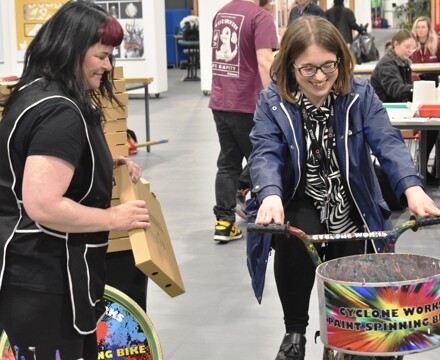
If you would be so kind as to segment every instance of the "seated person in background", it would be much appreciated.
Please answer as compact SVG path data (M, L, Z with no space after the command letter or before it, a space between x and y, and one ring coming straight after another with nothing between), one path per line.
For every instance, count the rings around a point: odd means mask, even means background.
M412 62L410 58L416 49L416 42L415 35L407 30L401 30L393 36L390 47L384 56L380 59L373 72L370 81L380 99L384 102L403 102L412 101L413 89L412 72L410 67ZM427 150L428 157L435 143L438 131L428 131ZM428 172L426 181L428 185L437 185L438 181L432 173ZM434 162L434 170L436 166Z
M357 32L361 33L365 30L356 23L356 19L354 14L352 10L344 6L344 0L334 0L334 6L325 12L326 18L339 30L347 44L352 44L353 40L352 30L356 30Z
M417 44L417 50L411 57L412 63L433 63L440 62L440 53L439 38L432 26L431 20L425 16L421 16L416 19L412 28L412 33L416 36ZM436 82L436 87L438 84L438 77L440 73L419 73L420 78L423 80L432 80Z
M385 55L380 59L371 76L370 82L382 102L403 102L412 101L413 89L411 62L410 57L416 49L416 40L415 35L408 30L402 29L393 36L391 46L387 51Z

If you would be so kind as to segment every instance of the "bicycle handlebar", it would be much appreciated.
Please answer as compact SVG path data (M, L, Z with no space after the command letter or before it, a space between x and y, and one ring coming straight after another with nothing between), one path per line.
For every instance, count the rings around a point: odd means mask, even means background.
M286 224L273 224L264 225L260 224L252 223L247 224L247 231L250 232L269 233L274 234L289 235L289 229L290 225L288 221Z
M412 215L408 221L388 231L378 231L358 233L328 234L324 234L308 235L298 228L290 226L289 222L280 225L276 224L270 224L266 225L251 223L247 225L247 231L251 232L268 233L278 235L292 235L296 236L302 240L313 261L317 267L322 262L313 244L317 243L346 241L359 240L385 240L386 242L383 251L386 252L392 251L399 236L405 231L409 229L416 231L422 227L440 224L440 217L432 217L424 218L413 216Z
M413 216L411 216L410 220L414 220L416 222L414 226L412 228L413 231L417 231L419 227L429 226L434 225L440 224L440 217L432 217L424 218Z

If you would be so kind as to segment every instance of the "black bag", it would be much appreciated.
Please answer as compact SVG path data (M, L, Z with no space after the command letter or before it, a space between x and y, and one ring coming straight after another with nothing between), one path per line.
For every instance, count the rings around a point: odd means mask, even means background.
M357 34L353 40L352 44L350 45L350 49L354 55L356 60L357 65L362 63L379 60L380 56L379 52L376 47L374 43L374 38L371 34L367 33L368 24L364 25L366 26L361 26L362 30Z

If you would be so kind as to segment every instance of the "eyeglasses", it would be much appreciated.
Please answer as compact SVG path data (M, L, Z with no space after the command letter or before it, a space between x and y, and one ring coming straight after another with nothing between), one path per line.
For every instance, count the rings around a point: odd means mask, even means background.
M333 61L327 62L320 66L307 65L302 67L297 67L297 66L293 64L294 68L297 69L300 74L305 77L310 77L314 76L317 72L320 69L322 73L327 74L334 73L332 72L336 71L340 62L340 59L335 60L337 61Z
M416 51L417 49L418 48L414 46L409 44L400 44L405 50Z

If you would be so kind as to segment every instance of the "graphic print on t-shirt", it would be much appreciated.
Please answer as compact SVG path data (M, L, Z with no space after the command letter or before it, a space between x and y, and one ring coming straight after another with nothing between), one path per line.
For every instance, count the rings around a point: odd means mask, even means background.
M244 20L244 16L235 14L219 13L217 15L213 33L212 48L213 53L212 70L213 75L230 77L239 78L239 66L240 62L239 49L239 36Z

